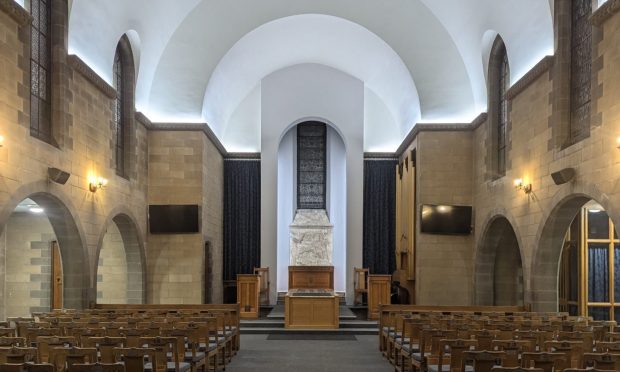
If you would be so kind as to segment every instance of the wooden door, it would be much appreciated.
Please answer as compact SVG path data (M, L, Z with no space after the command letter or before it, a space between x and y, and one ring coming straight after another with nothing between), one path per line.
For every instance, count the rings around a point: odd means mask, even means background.
M241 309L240 314L240 318L258 318L260 310L259 296L260 290L260 276L253 274L237 274L237 300L240 304Z
M52 266L51 275L51 309L59 309L63 308L63 275L61 255L59 246L57 241L51 241L51 262Z
M391 279L391 275L371 275L368 276L368 319L378 319L379 315L379 304L388 305L391 303L390 299Z

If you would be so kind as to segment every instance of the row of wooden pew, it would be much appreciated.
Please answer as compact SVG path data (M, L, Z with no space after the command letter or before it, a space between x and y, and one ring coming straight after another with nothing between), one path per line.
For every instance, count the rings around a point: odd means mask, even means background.
M397 371L459 372L542 371L546 372L591 370L620 371L620 330L614 321L594 321L590 318L572 317L565 313L535 313L516 308L481 307L473 308L425 307L410 305L382 305L380 309L379 334L380 351L394 366Z
M104 372L141 372L146 371L169 372L192 372L224 369L240 348L239 325L239 305L211 305L179 306L135 305L75 311L67 310L34 314L29 318L10 318L0 325L0 371L81 372L91 371Z

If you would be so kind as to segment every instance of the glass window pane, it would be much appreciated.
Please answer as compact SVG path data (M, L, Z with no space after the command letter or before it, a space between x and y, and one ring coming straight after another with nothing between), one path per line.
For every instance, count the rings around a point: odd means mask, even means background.
M620 307L615 307L614 310L614 319L619 325L620 323Z
M579 251L578 247L575 242L570 246L569 262L569 266L570 274L569 272L570 287L568 293L569 297L568 300L573 301L578 301L578 294L579 262L579 256L578 258Z
M588 310L589 314L587 315L592 316L594 320L610 320L610 310L609 308L601 307L589 307Z
M615 302L620 302L620 244L615 244L614 247L614 296Z
M590 243L588 246L588 302L609 302L609 276L608 245L603 243Z
M603 211L594 209L595 210L588 210L588 239L609 239L609 218L607 214Z
M568 308L569 315L574 316L578 316L578 306L576 305L569 305Z

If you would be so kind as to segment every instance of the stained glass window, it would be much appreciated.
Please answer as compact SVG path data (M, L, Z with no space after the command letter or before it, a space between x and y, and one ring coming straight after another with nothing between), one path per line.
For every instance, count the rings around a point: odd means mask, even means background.
M51 47L50 43L51 37L51 0L30 0L30 11L32 16L31 31L31 53L30 76L31 94L30 131L31 135L47 142L51 142Z
M298 164L297 179L297 205L298 209L326 209L326 124L317 122L308 122L297 125L297 160Z
M573 141L583 138L589 131L591 103L591 84L592 62L592 27L589 20L592 10L591 0L572 0L571 19L571 58L570 81L570 108L571 112L570 119L570 136Z
M509 87L509 66L508 59L505 47L502 42L499 58L497 93L498 97L497 124L497 171L498 175L504 175L506 171L506 137L508 117L508 108L507 91Z
M114 86L117 92L116 98L114 104L114 117L113 136L114 144L116 173L119 175L124 176L125 171L124 166L124 126L124 109L123 105L124 95L124 83L125 85L123 70L123 57L119 47L117 50L114 61Z

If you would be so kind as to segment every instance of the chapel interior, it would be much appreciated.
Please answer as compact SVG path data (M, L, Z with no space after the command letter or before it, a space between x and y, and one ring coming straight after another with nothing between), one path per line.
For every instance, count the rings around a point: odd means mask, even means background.
M620 0L104 0L0 0L0 372L269 371L418 371L422 372L517 371L620 371L620 159Z

